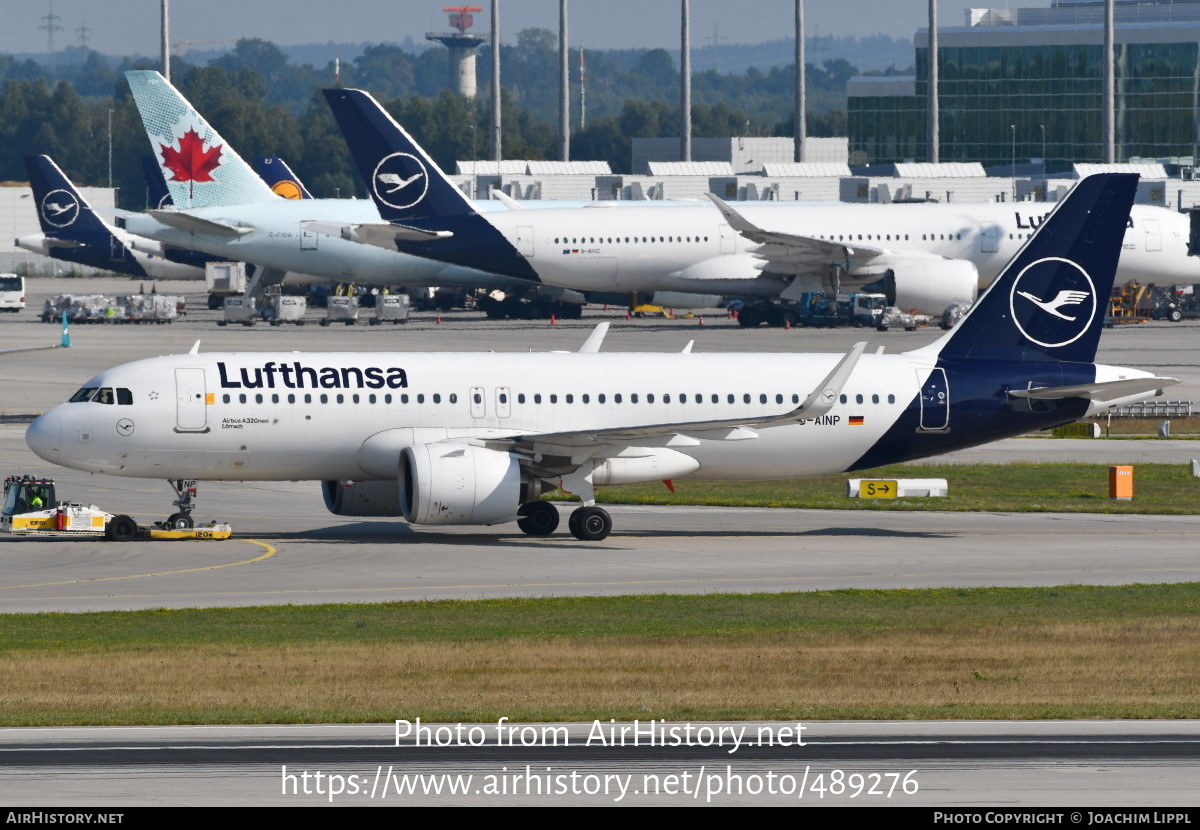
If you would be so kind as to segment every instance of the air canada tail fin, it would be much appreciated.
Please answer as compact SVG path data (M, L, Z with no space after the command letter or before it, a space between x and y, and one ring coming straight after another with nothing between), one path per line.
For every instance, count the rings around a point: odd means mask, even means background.
M131 70L126 76L156 158L176 207L180 209L265 202L278 198L251 168L199 114L181 94L157 72L152 70Z
M940 340L927 348L945 358L991 358L1009 361L1044 361L1048 358L1079 363L1093 363L1139 178L1134 174L1099 174L1082 179L1036 230L957 326Z
M311 194L286 162L278 157L256 157L253 163L254 170L272 190L276 194L284 198L296 200L313 199Z
M396 222L475 214L474 208L461 191L449 180L428 155L368 93L353 89L325 89L324 94L349 146L351 152L383 219Z
M105 248L116 242L110 228L93 210L89 204L48 155L25 156L26 166L41 228L47 238L73 241Z

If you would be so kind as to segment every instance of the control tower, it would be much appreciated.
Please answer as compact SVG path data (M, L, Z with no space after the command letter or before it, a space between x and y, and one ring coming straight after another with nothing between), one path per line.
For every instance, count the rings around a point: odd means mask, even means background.
M449 85L465 97L474 98L477 90L476 77L476 49L488 40L486 36L466 31L475 23L473 13L482 11L482 7L470 6L444 7L443 10L449 14L449 25L457 31L449 32L430 32L426 34L426 39L442 43L449 48Z

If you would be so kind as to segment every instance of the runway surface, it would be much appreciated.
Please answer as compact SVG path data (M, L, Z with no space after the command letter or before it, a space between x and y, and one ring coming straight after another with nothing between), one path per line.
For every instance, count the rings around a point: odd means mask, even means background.
M1200 764L1200 728L1195 721L979 722L641 723L636 745L632 725L601 721L588 724L427 724L419 747L412 736L415 726L387 725L0 729L0 799L27 807L226 806L234 803L273 806L516 806L520 805L909 806L1024 808L1174 807L1195 805L1195 777Z

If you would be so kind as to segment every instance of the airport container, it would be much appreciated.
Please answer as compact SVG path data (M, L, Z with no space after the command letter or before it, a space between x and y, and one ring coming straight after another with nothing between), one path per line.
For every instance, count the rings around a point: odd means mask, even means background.
M319 322L323 327L335 322L341 322L347 325L354 325L358 318L359 310L358 298L353 296L329 296L327 303L327 318Z
M410 313L411 303L410 297L406 294L389 294L377 296L373 316L369 321L370 325L377 325L383 323L403 324L407 322Z

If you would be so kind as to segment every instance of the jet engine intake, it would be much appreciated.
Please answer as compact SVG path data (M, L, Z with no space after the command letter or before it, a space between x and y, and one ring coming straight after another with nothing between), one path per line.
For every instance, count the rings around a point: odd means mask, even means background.
M399 483L400 505L405 519L412 524L442 524L491 525L515 520L522 498L521 468L516 457L507 452L448 442L417 444L402 450L399 462Z

